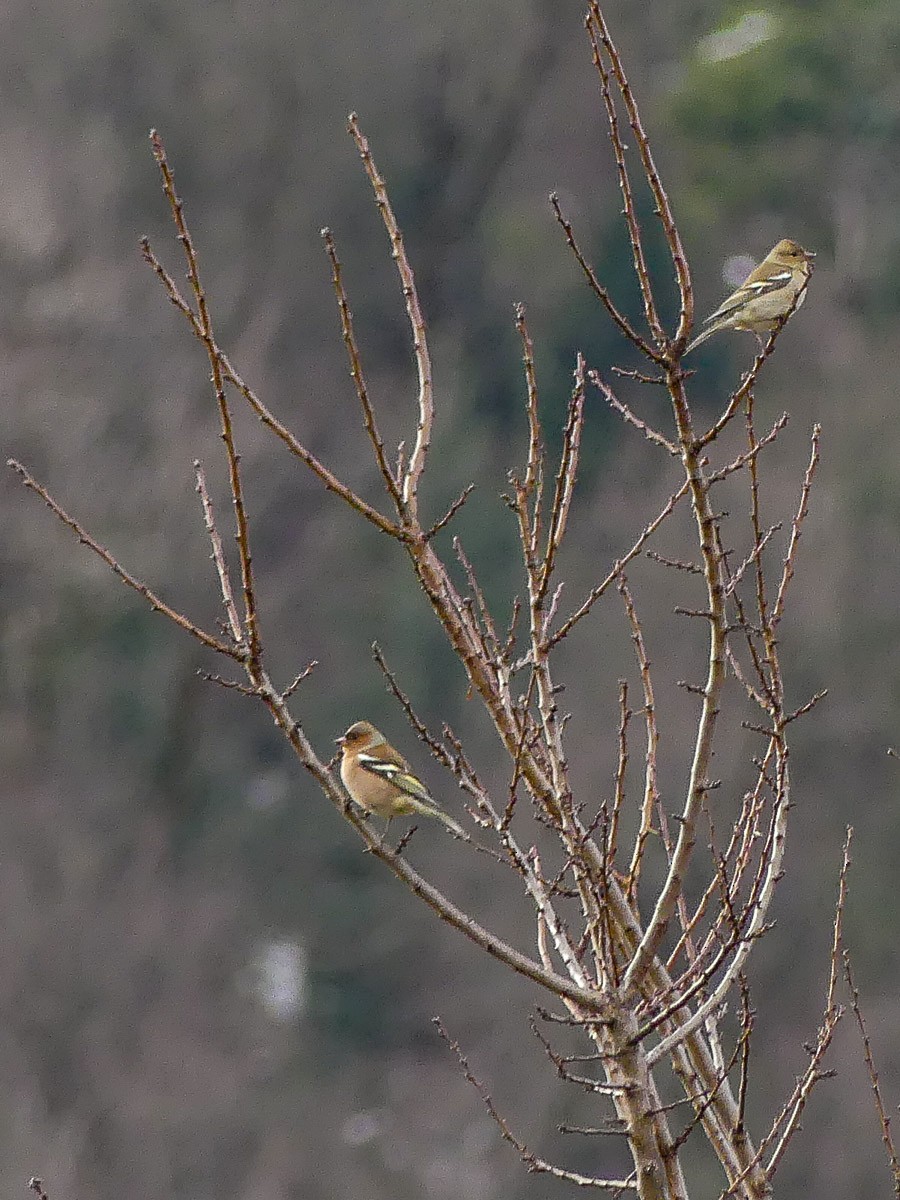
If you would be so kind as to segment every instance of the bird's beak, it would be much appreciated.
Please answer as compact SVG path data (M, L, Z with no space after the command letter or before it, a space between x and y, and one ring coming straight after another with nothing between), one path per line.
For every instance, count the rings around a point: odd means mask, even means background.
M342 734L341 736L334 739L336 745L343 747L345 743L345 738Z
M816 253L814 252L806 251L805 253L807 259L812 260L816 258Z

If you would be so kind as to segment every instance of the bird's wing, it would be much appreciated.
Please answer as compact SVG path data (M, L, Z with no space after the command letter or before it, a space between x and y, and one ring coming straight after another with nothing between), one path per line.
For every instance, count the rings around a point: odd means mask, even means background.
M433 807L435 802L422 782L412 773L404 760L398 755L394 758L381 758L361 752L356 759L361 767L372 774L389 782L400 791Z
M705 320L705 324L730 317L749 301L759 298L783 287L790 282L792 275L791 270L785 269L755 280L751 277L734 292L712 313Z

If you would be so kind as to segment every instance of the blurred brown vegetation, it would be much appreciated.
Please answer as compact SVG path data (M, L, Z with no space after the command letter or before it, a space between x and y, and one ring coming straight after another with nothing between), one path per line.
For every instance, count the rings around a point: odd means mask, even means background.
M432 462L434 516L471 479L479 488L460 520L466 544L492 597L512 594L513 524L496 496L524 439L512 302L527 303L544 403L563 414L576 347L596 366L623 359L612 330L583 287L546 202L555 188L621 305L637 307L578 2L345 4L7 0L0 13L0 228L3 450L25 461L120 558L208 626L218 604L189 464L200 455L223 497L206 365L136 253L142 232L161 250L172 236L145 133L158 125L177 168L225 347L268 404L364 495L378 488L346 369L319 226L333 227L388 444L410 419L413 383L403 313L379 221L343 123L356 107L392 189L433 335L440 419ZM4 484L0 851L1 1172L11 1194L37 1171L55 1200L221 1196L538 1198L555 1186L529 1180L458 1074L428 1022L439 1011L511 1118L539 1151L553 1149L559 1120L590 1122L524 1039L530 991L439 925L366 857L296 768L260 711L198 679L194 647L122 591L9 477ZM752 981L768 1069L750 1111L769 1111L788 1090L817 1017L843 825L857 827L847 927L889 1097L900 1097L897 762L888 758L900 715L900 435L895 414L900 262L896 214L900 121L895 62L900 14L889 1L773 4L761 43L726 55L711 35L741 29L741 7L672 0L661 6L609 6L694 265L702 311L718 301L726 255L760 254L785 233L820 251L810 301L784 334L756 402L760 419L793 415L766 468L772 507L789 511L811 424L823 423L823 460L782 650L798 704L825 685L830 698L796 734L793 837L775 932L758 949ZM244 412L239 415L267 638L289 677L313 656L323 668L297 699L309 732L322 742L366 714L403 746L411 740L369 654L376 637L424 714L466 733L491 780L488 734L396 549L335 505ZM656 459L596 403L589 420L567 576L573 598L588 588L669 493ZM780 1185L783 1193L869 1194L888 1184L858 1052L847 1025L835 1051L841 1078L819 1090ZM597 612L568 649L576 784L606 790L615 764L616 679L633 671L617 612ZM513 939L531 937L512 891L486 895L479 870L447 838L420 836L419 851L455 897ZM665 587L644 617L651 657L667 679L658 696L664 745L679 745L683 696L675 687L694 634L673 641ZM704 346L694 391L713 413L752 348L737 334ZM594 1149L565 1146L570 1165Z

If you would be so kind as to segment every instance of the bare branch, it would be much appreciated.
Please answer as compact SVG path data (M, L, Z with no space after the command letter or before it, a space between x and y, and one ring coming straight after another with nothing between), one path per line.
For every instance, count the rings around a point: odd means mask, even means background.
M418 418L416 438L403 479L402 500L411 518L418 516L418 490L430 445L434 418L434 406L432 370L425 325L416 288L414 275L406 254L404 241L391 206L384 181L377 168L370 151L368 141L360 130L356 113L351 113L348 119L348 128L362 160L391 243L392 253L400 279L412 337L418 380Z
M593 61L600 77L601 93L606 111L608 130L616 164L619 184L623 199L623 213L628 230L636 274L642 297L645 318L658 348L666 343L666 336L659 317L646 263L629 174L625 159L625 148L621 138L615 103L610 87L610 74L603 61L598 40L598 32L594 22L600 20L600 37L604 28L598 7L591 3L589 14L585 21L593 52Z
M622 573L624 569L642 550L645 544L672 512L679 501L687 495L690 486L687 479L677 491L672 494L661 511L644 529L629 551L615 563L606 577L598 586L593 589L585 600L579 607L547 641L547 648L551 649L567 636L575 625L588 614L595 604Z
M27 488L39 496L59 520L74 532L80 543L86 546L104 562L123 583L143 597L153 610L161 613L208 648L242 662L245 653L238 647L225 642L206 632L181 613L172 608L147 586L124 569L110 552L93 539L81 525L65 511L43 486L36 481L22 464L12 458L6 462L20 477Z
M232 638L236 646L244 648L244 637L237 611L230 579L227 568L221 539L216 526L211 501L209 495L204 472L199 461L195 459L194 466L196 481L196 489L201 498L205 523L212 547L212 555L219 581L224 605Z
M640 418L623 402L618 398L609 386L601 378L596 370L591 370L588 374L590 380L601 393L609 405L648 440L660 446L673 457L680 457L680 450L661 433L650 426Z
M402 499L397 480L388 463L369 396L356 341L353 319L343 282L342 271L331 229L323 228L321 233L332 269L332 280L338 304L343 338L350 364L350 370L363 412L365 427L373 447L377 463L388 492L402 514Z
M579 1174L554 1165L538 1157L519 1139L512 1132L508 1124L497 1110L487 1090L473 1073L457 1042L450 1037L439 1018L433 1018L433 1022L444 1040L453 1052L466 1079L480 1095L487 1111L497 1126L503 1138L515 1148L531 1173L546 1174L582 1187L590 1187L613 1191L637 1190L636 1176L633 1174L624 1179L605 1179Z
M200 277L198 259L184 214L182 203L175 189L174 179L161 138L156 130L151 130L150 137L153 153L162 176L163 186L187 263L189 280L196 301L198 336L206 348L211 370L211 377L219 413L229 472L229 479L236 522L244 602L244 623L247 633L248 658L251 664L258 664L262 649L260 641L247 516L238 454L236 449L229 406L225 394L222 368L204 288Z
M271 412L251 387L244 381L222 349L217 346L216 351L225 379L237 389L263 424L281 440L287 448L317 476L327 489L339 497L383 532L402 540L406 535L396 524L358 496L311 453ZM142 255L162 283L170 300L188 322L193 333L200 341L205 340L196 315L181 295L171 275L166 271L153 251L147 238L141 238Z
M575 239L571 225L562 213L557 194L552 192L550 199L555 215L565 234L567 243L583 272L592 290L622 333L644 354L654 362L661 362L661 356L634 328L613 302L607 290L600 284L595 272L582 253Z
M859 994L854 981L849 953L845 948L842 953L844 974L850 994L852 1008L863 1045L863 1051L881 1131L882 1140L888 1157L895 1195L900 1196L900 1167L891 1132L891 1122L883 1101L879 1080L869 1037L859 1002Z
M475 483L469 483L452 503L445 514L426 532L425 537L427 541L431 540L448 525L465 504L475 487Z
M679 353L682 343L686 343L693 321L693 295L690 271L668 198L653 158L648 138L642 124L637 105L616 46L610 34L598 0L590 0L589 11L601 43L610 62L638 148L646 178L654 198L656 209L671 255L679 289L680 305L679 323L676 338ZM617 123L607 103L608 120L616 158L618 165L620 154L624 159L624 150L617 135ZM604 74L596 39L589 28L596 65L603 79ZM636 251L635 260L640 279L639 256ZM649 322L655 335L654 321Z
M652 830L653 820L658 803L657 762L658 740L655 699L650 671L650 665L643 638L643 633L626 577L623 573L617 582L631 629L631 638L638 664L643 691L644 705L643 709L646 730L645 783L639 826L626 883L626 897L633 902L636 897L645 844Z
M782 618L786 594L794 573L796 556L803 524L809 510L809 502L812 484L819 461L819 445L821 433L821 425L815 424L812 435L810 458L804 478L798 508L792 523L792 531L787 553L785 557L782 576L772 614L772 626L777 625Z

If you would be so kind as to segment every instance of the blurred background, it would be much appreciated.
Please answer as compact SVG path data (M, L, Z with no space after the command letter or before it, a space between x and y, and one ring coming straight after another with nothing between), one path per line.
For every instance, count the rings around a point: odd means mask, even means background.
M518 583L513 521L497 496L524 451L521 366L512 305L526 303L551 445L566 405L576 349L608 375L611 363L636 365L583 284L546 199L553 189L621 307L640 318L597 86L577 0L386 0L378 6L301 0L7 0L0 13L0 214L2 450L21 459L131 569L207 626L220 611L190 464L203 459L224 525L229 503L205 358L137 254L144 233L180 278L183 271L146 135L152 125L163 134L198 246L222 345L268 404L330 466L376 503L380 492L348 374L319 227L334 229L368 372L389 445L413 433L415 388L408 333L385 237L344 122L357 109L403 225L431 331L440 412L425 503L434 518L469 480L478 488L456 526L503 621ZM568 1189L524 1172L430 1025L439 1013L511 1123L535 1150L581 1170L613 1169L623 1147L558 1135L559 1122L597 1124L594 1104L560 1084L526 1028L535 993L441 925L371 860L297 767L261 708L196 676L213 666L191 641L125 592L8 473L3 483L0 787L0 1180L13 1198L37 1172L55 1200L257 1197L536 1200ZM761 427L787 409L793 419L765 462L766 519L790 518L815 422L823 424L823 458L782 644L792 703L826 686L830 697L795 731L793 827L775 930L758 949L751 978L759 1025L749 1111L757 1137L789 1091L819 1020L843 827L857 829L847 927L890 1107L900 1100L897 762L888 758L900 714L900 426L895 418L900 304L898 6L891 0L735 4L674 0L646 7L610 0L606 12L626 60L693 266L700 313L785 234L819 252L809 303L785 332L756 396ZM294 700L321 754L352 719L371 717L413 758L417 749L370 656L376 638L424 717L463 733L486 780L502 789L508 769L397 549L342 508L238 407L265 636L281 683L315 657L322 665ZM571 544L562 568L571 604L605 573L670 493L676 472L591 396ZM856 1040L846 1022L831 1058L841 1075L817 1091L778 1184L782 1196L876 1194L890 1184ZM574 777L586 802L608 796L615 758L617 679L636 678L618 600L611 596L562 654ZM680 807L695 707L673 681L702 671L702 633L672 617L669 576L650 563L634 569L662 714L664 799ZM534 929L518 888L434 828L419 831L410 853L457 901L529 951ZM714 416L753 350L752 337L729 334L702 347L691 392L700 423ZM719 744L723 792L739 798L754 741L739 731ZM722 1181L696 1137L685 1155L696 1193L717 1194ZM627 382L619 391L647 417L668 428L662 394ZM417 764L453 812L461 811L457 791L418 751ZM671 312L671 273L652 234L652 265Z

